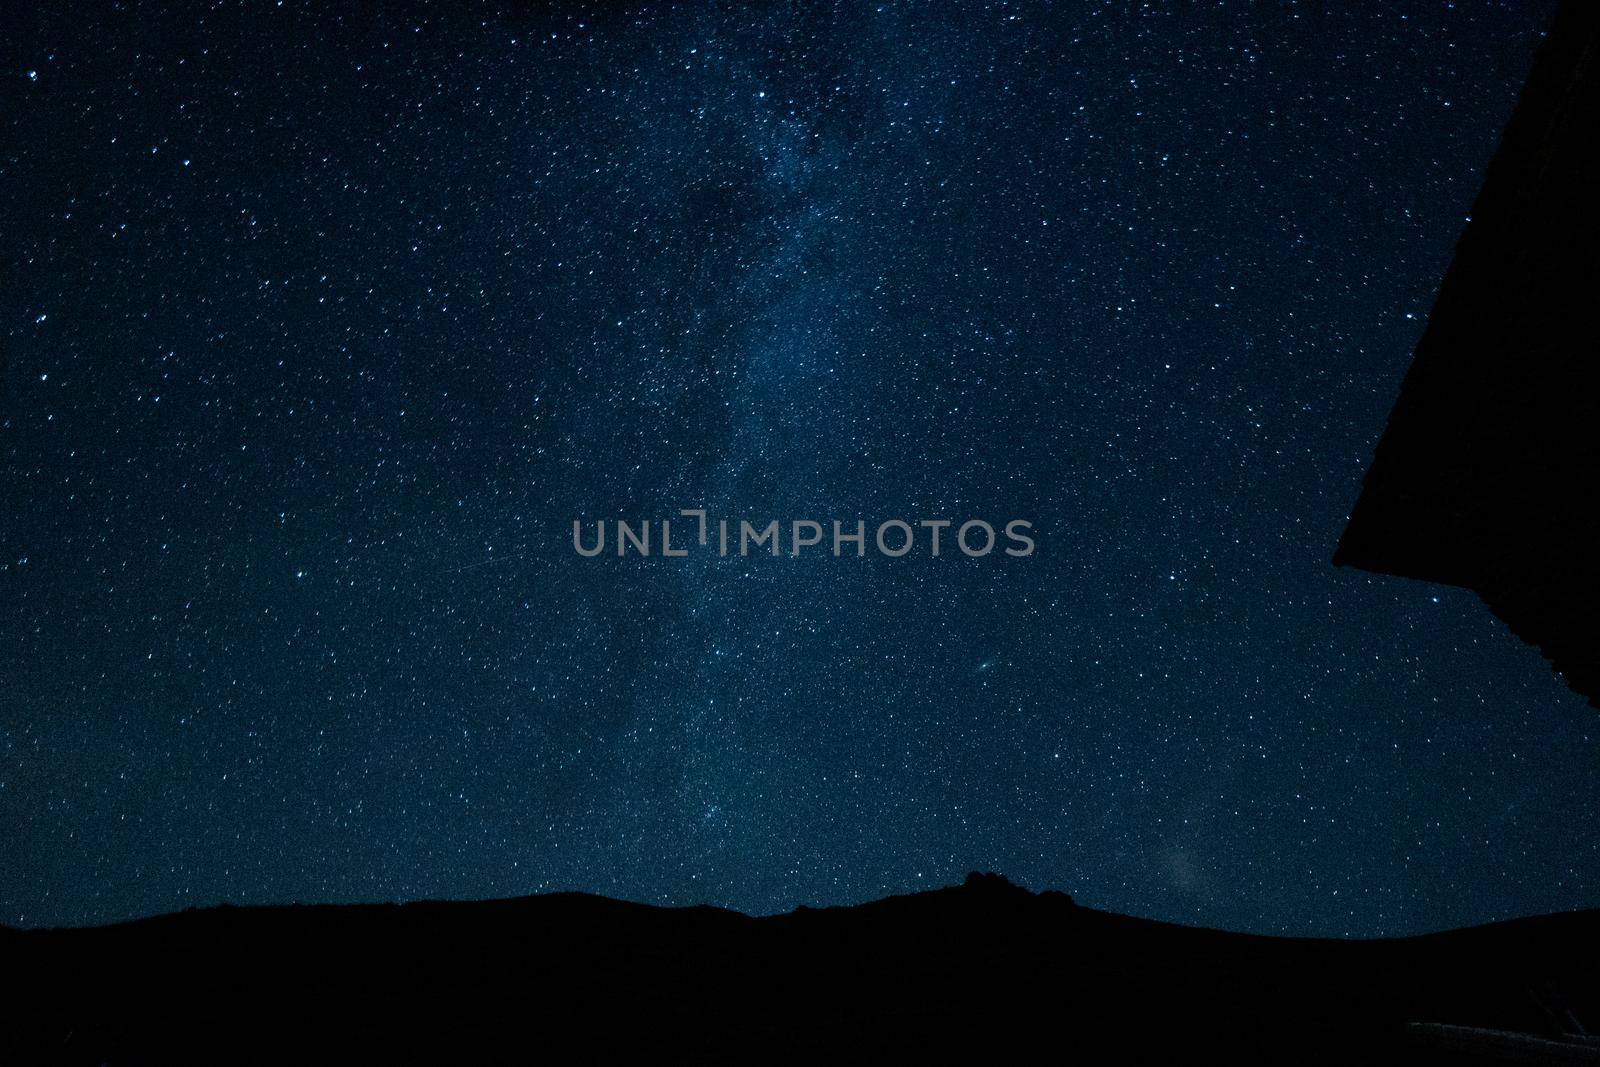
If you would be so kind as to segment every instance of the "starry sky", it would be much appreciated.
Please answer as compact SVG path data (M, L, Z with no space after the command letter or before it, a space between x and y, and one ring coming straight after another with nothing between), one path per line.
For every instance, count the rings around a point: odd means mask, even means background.
M0 922L79 925L205 904L491 897L563 889L764 913L941 886L981 868L1119 912L1240 930L1358 936L1407 933L1600 903L1596 717L1468 592L1333 568L1329 560L1491 153L1552 9L1548 3L1195 4L349 5L273 2L36 7L5 42L0 408ZM1035 524L1034 556L579 558L570 545L573 519L659 519L696 506L733 519L1025 518Z

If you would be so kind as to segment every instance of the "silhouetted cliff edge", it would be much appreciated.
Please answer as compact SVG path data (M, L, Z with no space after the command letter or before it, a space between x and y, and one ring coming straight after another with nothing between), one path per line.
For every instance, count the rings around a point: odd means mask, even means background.
M1402 1055L1407 1062L1486 1062L1453 1050L1511 1041L1515 1055L1600 1062L1600 1048L1576 1035L1600 1018L1600 982L1594 967L1600 912L1571 913L1410 939L1352 942L1265 938L1172 926L1078 907L1063 893L1030 894L996 876L973 875L965 885L860 905L756 918L708 907L665 909L570 893L474 903L204 909L96 929L0 931L0 951L11 981L0 1062L131 1063L208 1062L507 1062L634 1057L654 1060L931 1059L1020 1055L1099 1060L1212 1051L1232 1061L1338 1062Z

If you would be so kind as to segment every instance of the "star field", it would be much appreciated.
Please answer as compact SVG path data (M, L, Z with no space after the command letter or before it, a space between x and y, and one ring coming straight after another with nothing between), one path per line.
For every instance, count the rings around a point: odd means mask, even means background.
M1329 559L1549 10L1549 4L839 4L328 8L283 1L36 10L6 37L0 511L0 922L74 925L214 903L492 897L560 889L769 912L946 885L979 868L1111 910L1245 931L1394 935L1600 903L1600 782L1593 714L1468 592L1332 568ZM682 507L736 519L1027 518L1039 544L1033 556L579 558L572 520L674 518Z

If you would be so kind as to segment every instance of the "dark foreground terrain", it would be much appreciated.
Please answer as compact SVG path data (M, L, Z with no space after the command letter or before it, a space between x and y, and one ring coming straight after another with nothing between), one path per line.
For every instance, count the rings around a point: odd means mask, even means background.
M91 930L0 931L0 954L9 977L0 1063L596 1061L624 1056L643 1060L926 1059L1120 1060L1211 1053L1230 1061L1600 1062L1600 1046L1580 1036L1600 1019L1600 911L1551 916L1410 939L1350 942L1263 938L1170 926L1077 907L1065 894L1033 894L992 876L971 876L964 886L840 908L756 918L710 908L662 909L579 894L476 903L206 909Z

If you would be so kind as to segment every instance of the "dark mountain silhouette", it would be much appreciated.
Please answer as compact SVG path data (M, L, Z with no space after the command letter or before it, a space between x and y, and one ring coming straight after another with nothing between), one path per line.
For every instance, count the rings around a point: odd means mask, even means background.
M8 997L0 1061L62 1063L528 1061L565 1049L563 1058L754 1062L798 1058L911 1060L1027 1054L1052 1059L1217 1054L1227 1059L1284 1062L1481 1062L1459 1048L1600 1063L1600 1047L1574 1035L1600 1016L1600 979L1594 966L1600 911L1551 916L1416 938L1359 942L1269 938L1180 927L1082 908L1060 893L1031 894L996 876L972 875L965 885L859 905L756 918L708 907L666 909L571 893L478 903L211 908L94 929L0 930L0 954L17 989Z
M1600 3L1572 0L1561 6L1490 166L1333 562L1471 589L1518 635L1539 647L1572 688L1600 704L1600 490L1600 361L1593 357L1594 250L1600 234Z

